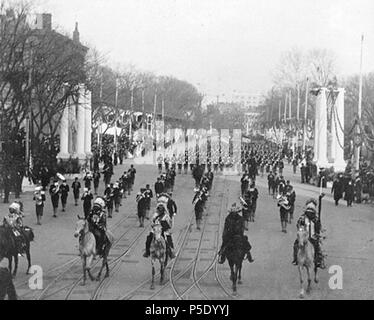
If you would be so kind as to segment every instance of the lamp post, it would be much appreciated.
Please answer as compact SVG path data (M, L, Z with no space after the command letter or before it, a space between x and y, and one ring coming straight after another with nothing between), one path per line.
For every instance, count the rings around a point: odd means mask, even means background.
M361 40L361 44L360 63L360 69L359 88L359 92L358 111L358 120L359 124L361 124L362 102L362 81L363 83L362 74L363 54L363 46L364 36L362 33ZM361 147L357 144L355 151L355 170L357 171L359 170L360 158L360 151ZM357 135L361 134L360 130L360 126L357 126Z

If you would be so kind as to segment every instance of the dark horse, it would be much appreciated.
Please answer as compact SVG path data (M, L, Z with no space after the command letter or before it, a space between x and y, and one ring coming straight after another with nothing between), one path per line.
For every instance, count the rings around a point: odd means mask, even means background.
M0 300L4 300L6 296L8 296L8 300L17 300L17 296L15 288L12 279L12 277L8 269L4 268L0 268Z
M15 267L13 271L13 277L15 277L17 272L18 266L18 254L26 254L27 259L28 263L28 267L26 273L27 275L31 266L30 244L34 239L34 234L31 228L27 227L23 227L22 233L26 246L22 253L18 251L15 241L15 238L11 227L4 225L0 227L0 262L5 258L7 258L9 262L9 266L8 268L11 273L12 271L12 259L14 258L15 263Z
M243 239L241 235L235 235L232 240L230 245L226 251L226 256L231 270L231 274L230 278L233 284L232 288L235 295L237 291L237 282L241 285L241 275L242 263L244 259L245 255L245 251L243 248Z

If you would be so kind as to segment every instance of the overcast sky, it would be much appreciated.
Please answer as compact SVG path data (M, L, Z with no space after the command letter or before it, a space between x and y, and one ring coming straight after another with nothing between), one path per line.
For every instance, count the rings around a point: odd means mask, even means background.
M271 74L283 51L297 46L301 49L318 48L327 48L333 50L338 56L338 69L340 76L359 72L360 42L361 33L365 33L364 71L374 71L374 0L200 0L38 0L38 11L53 13L53 27L59 27L69 32L73 32L75 21L78 21L82 41L95 47L105 54L112 63L131 63L143 70L152 71L160 75L172 75L191 82L208 95L231 94L233 90L249 93L265 92L272 86L272 78Z

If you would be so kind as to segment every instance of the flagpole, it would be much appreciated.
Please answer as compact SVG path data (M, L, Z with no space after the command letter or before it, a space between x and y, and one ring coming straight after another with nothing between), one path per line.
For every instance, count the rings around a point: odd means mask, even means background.
M130 113L129 130L129 135L130 145L132 142L132 120L133 104L134 97L133 94L133 89L131 90L130 107Z
M308 103L309 79L308 77L306 80L306 84L305 101L304 118L304 127L303 144L303 152L305 152L306 148L306 144L307 126L307 119Z
M114 130L114 140L115 150L117 153L117 125L118 107L118 78L116 78L115 102L115 113Z
M289 120L293 119L292 118L292 105L291 107L292 102L291 100L292 96L291 89L289 92L289 102L288 100L289 104Z
M359 88L359 92L358 111L358 116L359 124L361 123L362 103L362 89L363 81L362 77L363 77L362 73L363 55L363 48L364 36L362 33L361 40L361 44L360 63L360 69ZM355 154L355 168L358 172L359 169L360 159L360 151L361 147L357 145ZM357 128L357 134L361 134L359 125Z

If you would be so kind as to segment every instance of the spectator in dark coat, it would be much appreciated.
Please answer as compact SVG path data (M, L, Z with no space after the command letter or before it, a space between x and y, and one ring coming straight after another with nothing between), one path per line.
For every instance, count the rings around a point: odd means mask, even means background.
M344 187L343 181L341 176L338 176L333 183L333 184L331 192L333 194L335 202L335 205L338 206L339 200L343 197Z

